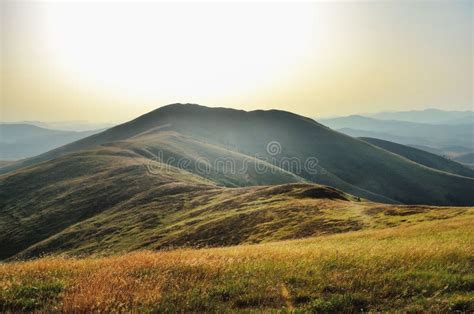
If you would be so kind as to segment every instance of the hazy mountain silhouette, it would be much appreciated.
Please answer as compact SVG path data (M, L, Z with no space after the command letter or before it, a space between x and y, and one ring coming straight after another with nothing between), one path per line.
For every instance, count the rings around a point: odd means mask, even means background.
M82 132L55 130L43 128L37 126L26 124L0 124L0 160L13 160L30 157L37 155L66 144L86 137L101 131L102 130L86 131Z
M282 111L244 111L187 104L174 104L157 109L134 120L35 157L0 169L6 173L0 176L0 258L37 256L46 252L70 252L83 253L128 251L140 248L158 248L193 245L225 245L301 237L324 233L342 232L390 224L390 215L372 219L363 214L368 210L386 208L395 213L401 205L391 206L369 202L364 199L392 203L454 205L471 205L474 179L437 170L408 159L407 148L397 154L369 143L334 131L308 118ZM318 158L317 174L304 167L298 170L280 162L286 160L304 161L314 157ZM218 166L221 160L231 160L236 169ZM278 143L278 151L268 150L268 143ZM424 212L436 209L420 206L413 210ZM198 165L206 164L208 172L200 173ZM316 186L311 183L322 183L333 187Z
M321 123L346 134L355 137L372 137L407 145L428 146L426 147L440 149L443 155L449 155L451 151L449 147L460 147L470 151L474 150L474 123L460 124L439 124L419 123L395 120L382 120L364 116L355 115L351 116L320 120Z
M399 111L397 112L383 112L371 115L370 116L374 118L385 120L395 120L419 123L440 124L474 124L474 111L450 111L435 109L426 109L424 110Z
M286 158L295 158L302 162L310 158L318 158L317 174L302 169L297 173L286 164L279 165L285 172L290 172L307 181L333 186L353 194L369 199L388 202L465 205L474 203L471 196L473 179L440 172L430 169L367 143L336 132L310 119L287 112L275 110L264 111L260 110L250 112L221 108L211 108L189 104L175 104L160 108L131 121L33 158L0 169L4 173L43 161L81 150L94 148L100 145L121 142L133 146L134 151L148 158L154 158L150 151L160 152L163 147L181 146L166 151L186 157L189 144L184 141L174 145L174 140L165 140L155 143L157 136L173 133L196 142L223 148L222 156L226 157L230 152L272 161L277 164ZM234 186L251 185L255 182L238 179L232 181L222 175L220 180L214 179L217 183ZM274 156L267 153L267 144L275 140L281 147L281 152ZM272 181L270 172L264 181ZM207 150L203 147L193 152Z

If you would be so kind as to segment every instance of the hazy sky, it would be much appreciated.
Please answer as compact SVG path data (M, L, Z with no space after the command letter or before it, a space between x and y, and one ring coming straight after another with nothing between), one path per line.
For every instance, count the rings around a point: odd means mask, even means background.
M261 109L278 108L309 116L321 116L392 110L422 109L432 107L465 111L473 107L473 1L447 1L367 1L325 2L298 4L228 4L191 4L89 2L1 2L1 120L55 120L124 121L169 103L186 102L245 109Z

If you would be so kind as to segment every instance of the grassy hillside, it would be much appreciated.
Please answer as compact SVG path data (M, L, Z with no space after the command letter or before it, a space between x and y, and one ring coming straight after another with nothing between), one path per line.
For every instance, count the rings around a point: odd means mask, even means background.
M182 169L210 180L219 185L231 187L263 185L302 182L306 182L306 180L290 172L259 159L211 143L198 140L176 132L160 130L159 132L151 131L126 141L114 142L102 145L106 147L130 151L148 160L151 167L153 161L159 161L168 165ZM149 167L148 171L159 172L167 168Z
M474 280L472 253L474 249L474 220L470 217L431 221L379 230L368 230L299 240L222 248L195 250L188 249L165 252L137 252L120 256L78 259L51 257L25 262L0 264L0 311L87 312L182 312L191 311L214 312L232 311L241 312L265 311L327 312L391 311L412 312L474 312L473 292Z
M274 169L271 176L254 172L227 174L221 169L212 169L207 175L208 179L192 174L187 171L146 158L135 152L132 143L128 150L123 142L116 145L69 155L22 170L12 175L7 175L0 179L0 198L2 205L0 209L0 229L2 234L0 238L0 259L16 253L39 241L43 240L71 225L91 217L105 210L122 208L133 209L133 198L137 199L150 208L154 208L153 200L161 195L173 203L173 194L179 193L183 195L204 189L217 188L216 184L247 182L254 184L276 184L290 182L302 182L302 179L280 169ZM168 150L167 153L177 156L178 150ZM208 156L214 152L210 146L205 151ZM252 163L264 163L253 158ZM170 206L162 201L161 206ZM239 155L234 153L235 161ZM187 148L192 149L188 142ZM167 211L174 209L166 207ZM136 218L147 219L141 216Z
M221 108L210 108L194 105L185 105L175 104L158 109L129 122L39 156L11 166L0 168L0 173L5 173L26 166L84 149L90 149L102 144L125 142L132 146L144 156L148 156L145 151L161 151L163 146L171 146L175 143L155 142L154 137L161 133L174 132L190 140L181 142L180 151L186 153L190 150L184 146L188 144L195 146L197 141L205 151L209 145L213 146L213 155L220 150L222 157L232 157L234 153L239 153L240 159L244 157L261 159L268 162L307 181L332 186L355 195L377 201L414 204L459 205L473 205L472 188L474 180L434 171L361 141L344 135L325 127L310 119L287 112L273 110L248 112ZM266 150L269 142L278 142L281 148L278 154L272 155ZM317 159L316 172L309 171L304 165L309 158ZM252 182L239 183L234 179L227 180L226 185L252 185ZM299 168L294 168L293 160L298 162Z
M364 137L359 139L406 158L420 164L437 170L469 177L474 177L474 170L467 167L459 163L425 151L415 148L391 142L374 138L368 138Z
M133 153L121 150L113 150L109 148L75 154L22 170L15 174L2 177L0 181L0 228L1 232L0 241L0 258L7 257L20 251L39 241L49 237L71 225L95 215L102 211L127 202L136 195L147 191L152 187L158 188L162 185L169 183L178 182L183 185L187 184L198 190L206 181L202 178L172 167L165 172L151 176L146 175L146 165L148 161Z
M245 179L250 181L276 184L279 177L283 184L292 178L293 184L236 188L219 187L221 177L238 182L244 178L232 176L228 179L217 169L206 178L191 173L182 169L145 158L135 148L136 142L121 142L110 146L65 156L23 170L15 174L4 176L0 182L0 199L3 205L0 209L0 258L5 259L13 256L25 258L52 252L66 252L74 254L113 253L143 249L159 249L177 246L217 246L270 241L306 237L314 235L384 227L469 214L472 208L387 205L365 201L328 187L303 183L296 177L282 171L267 178L266 174L247 173ZM178 140L174 140L175 147L166 146L166 151L177 153L181 147ZM187 156L193 156L193 146L186 142ZM205 150L207 155L213 154L210 148ZM156 142L161 137L153 137Z
M241 111L192 105L170 105L108 130L33 158L0 168L0 261L0 312L34 311L39 312L214 312L233 311L346 312L399 310L413 312L474 311L473 294L474 207L432 206L426 204L473 205L474 179L445 171L468 175L469 171L412 148L352 138L325 127L310 119L282 111ZM316 157L316 163L309 170L304 161ZM278 151L267 149L272 141Z

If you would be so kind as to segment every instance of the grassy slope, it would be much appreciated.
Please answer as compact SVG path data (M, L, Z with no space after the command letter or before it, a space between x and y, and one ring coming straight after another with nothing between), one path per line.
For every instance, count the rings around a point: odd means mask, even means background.
M42 253L59 252L66 252L77 255L98 253L105 254L130 251L144 248L153 249L186 246L221 246L245 243L255 243L312 236L322 234L339 233L362 229L381 228L430 220L445 219L457 216L470 216L473 212L472 208L448 208L420 206L395 206L366 202L357 202L341 199L330 199L330 197L342 198L346 197L338 191L312 185L298 184L269 187L188 191L180 191L174 186L164 186L174 192L171 197L164 196L145 202L140 198L134 198L131 203L108 210L72 226L18 254L20 258L36 256Z
M185 185L191 185L197 189L202 185L206 184L205 180L190 173L173 168L168 172L160 175L147 176L145 165L147 161L139 156L127 151L119 150L104 149L74 154L22 170L15 174L2 177L0 181L0 199L2 205L0 209L0 258L4 258L25 249L31 245L56 233L71 225L95 215L100 212L126 202L131 198L153 186L176 182Z
M360 139L371 144L391 152L397 154L422 165L438 170L463 176L474 177L474 170L471 169L459 163L419 149L379 139L362 137Z
M152 161L157 160L169 165L185 170L210 180L219 185L231 187L264 185L303 182L307 182L303 178L259 159L206 142L197 140L192 137L169 131L149 132L125 141L108 143L107 146L131 151ZM163 169L151 167L151 171L159 171ZM256 171L261 168L265 171Z
M161 312L205 311L209 312L289 310L299 312L344 312L377 311L410 311L421 312L474 311L474 266L472 256L474 248L474 221L472 216L420 223L379 230L369 230L291 241L200 250L179 250L159 253L137 252L121 256L79 259L51 257L31 261L0 264L0 311L41 310L48 312L108 312L112 311Z
M435 171L358 140L333 131L307 118L281 111L255 111L249 112L220 108L210 108L193 105L181 105L177 104L160 108L127 123L117 126L106 131L55 150L43 155L0 169L4 173L20 167L100 144L121 141L135 141L147 132L174 131L198 141L202 141L250 156L257 156L271 160L272 156L267 154L266 147L270 141L279 141L283 151L275 157L275 162L278 166L285 157L296 158L303 164L309 157L318 159L318 173L314 174L303 170L299 172L287 167L282 167L309 181L336 187L352 194L378 201L418 204L457 205L473 205L472 188L474 180Z
M341 192L330 188L301 183L301 179L281 170L273 173L253 173L225 175L214 169L209 173L208 180L172 166L164 167L162 163L144 157L159 144L165 156L208 157L221 156L220 148L196 142L175 134L152 136L153 142L142 136L133 141L118 142L92 150L61 157L4 177L0 181L0 199L3 205L0 209L0 258L37 256L46 252L68 252L76 254L111 253L146 248L161 248L177 246L229 245L305 237L313 235L388 226L420 220L437 219L466 214L471 208L432 208L424 206L391 206L357 200ZM242 181L264 184L294 182L299 184L280 186L258 186L232 189L220 187L215 184L231 183L236 184ZM230 152L237 160L240 155Z
M216 189L216 184L234 183L246 181L256 184L274 184L290 182L299 182L303 180L278 168L271 175L252 173L225 175L214 169L208 175L209 179L194 175L187 171L170 166L165 168L162 163L142 157L143 151L135 152L134 147L135 143L117 143L116 146L109 146L61 157L2 177L0 181L0 200L2 204L0 210L0 259L16 254L36 243L52 236L68 227L108 210L131 210L131 215L135 214L139 208L144 206L151 209L162 208L164 212L177 210L173 194L185 196L205 190ZM152 219L140 214L138 224L150 224ZM89 235L100 226L90 225L85 232ZM100 230L106 235L116 232L112 225L108 230ZM178 156L182 152L170 148L169 153ZM82 238L73 238L76 244L84 242ZM209 155L214 152L208 146L204 151ZM251 162L262 163L254 158ZM157 216L166 215L158 212Z
M239 188L225 188L216 186L211 182L170 166L167 171L151 175L147 173L141 157L129 158L113 154L128 152L122 149L115 151L108 147L101 151L91 151L77 154L72 158L60 158L6 179L1 199L6 206L0 213L0 242L2 259L15 255L22 258L36 256L46 253L68 252L73 254L114 253L146 248L154 249L178 246L219 246L262 242L365 229L386 227L470 214L473 208L388 205L363 201L331 188L300 183L296 184ZM109 166L100 166L101 161ZM95 158L87 158L91 153Z

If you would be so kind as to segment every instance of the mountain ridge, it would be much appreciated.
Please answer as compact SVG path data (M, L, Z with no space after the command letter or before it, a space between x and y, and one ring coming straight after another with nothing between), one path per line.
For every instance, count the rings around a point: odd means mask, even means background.
M360 137L360 139L369 143L404 157L410 160L436 170L468 177L474 177L474 170L467 167L459 163L446 158L441 157L435 154L427 152L423 150L408 146L388 141L375 138L364 137Z
M357 115L341 117L327 119L321 119L320 122L336 130L354 137L372 137L395 142L406 145L414 145L431 147L437 149L441 149L447 153L451 152L450 146L459 146L472 151L474 148L474 120L470 120L466 123L436 124L423 122L405 121L389 119L381 119L372 117Z
M127 123L67 145L42 156L40 162L0 175L0 259L27 258L49 253L93 254L98 252L113 253L138 249L165 249L176 246L218 246L296 238L405 223L410 215L414 219L441 219L470 212L471 207L450 207L455 205L472 206L474 202L471 195L474 179L451 174L430 168L374 145L334 131L308 118L281 111L255 111L251 113L226 109L216 109L194 105L173 105L144 115ZM305 160L317 161L312 169L306 166ZM433 207L429 205L450 205L446 207Z
M28 124L16 124L10 123L6 124L0 123L0 160L17 160L23 158L28 158L37 155L66 144L99 132L102 130L80 131L70 131L50 129Z
M224 155L231 151L235 151L251 157L270 161L308 181L340 188L349 193L373 200L389 202L468 205L474 202L468 195L471 191L472 180L468 178L459 178L450 174L437 172L407 161L403 158L364 142L334 131L311 119L280 110L260 110L248 112L241 110L221 108L212 108L191 104L172 104L157 109L128 122L30 159L0 169L3 173L70 153L93 148L104 144L123 141L145 147L158 152L165 143L154 143L152 137L146 137L142 133L158 127L156 134L163 132L175 132L199 141L226 148ZM305 161L312 158L317 162L314 173L303 167ZM267 150L267 144L276 142L279 147L276 156ZM185 143L181 148L173 147L179 151L186 151ZM291 161L297 162L298 169L294 169Z

